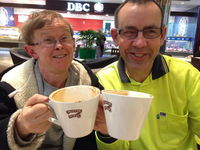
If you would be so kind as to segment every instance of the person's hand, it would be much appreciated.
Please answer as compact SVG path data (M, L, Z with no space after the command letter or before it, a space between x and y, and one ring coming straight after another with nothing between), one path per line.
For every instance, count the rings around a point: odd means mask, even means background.
M103 134L105 135L109 135L108 134L106 123L105 116L103 108L102 96L100 95L99 103L97 113L95 124L94 130L95 129L97 131L98 131Z
M15 125L18 133L21 138L27 138L25 137L32 133L35 134L39 134L43 133L47 131L51 125L51 124L48 120L49 117L51 117L51 111L48 106L49 105L43 104L48 101L48 97L42 95L36 94L35 95L29 98L25 104L20 114L17 118Z

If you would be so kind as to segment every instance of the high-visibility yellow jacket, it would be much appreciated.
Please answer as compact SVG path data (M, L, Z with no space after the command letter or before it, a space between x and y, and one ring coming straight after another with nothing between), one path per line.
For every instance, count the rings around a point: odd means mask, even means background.
M150 110L146 119L139 139L135 141L126 141L118 140L112 143L106 143L102 141L97 137L97 143L99 150L195 150L197 146L194 137L195 134L200 135L200 72L190 64L179 59L162 55L158 55L155 60L153 65L152 72L146 79L144 82L140 83L130 78L126 73L124 67L124 63L122 59L104 68L97 73L100 82L104 87L106 89L116 89L137 91L151 94L155 97L152 102Z

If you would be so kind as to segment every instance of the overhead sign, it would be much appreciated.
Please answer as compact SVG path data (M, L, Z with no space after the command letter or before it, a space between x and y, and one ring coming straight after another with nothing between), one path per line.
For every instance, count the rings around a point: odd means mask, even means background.
M91 7L89 3L80 3L76 2L78 3L74 2L67 2L67 11L84 12L82 11L86 12L90 12L90 7Z
M82 2L76 1L58 0L46 0L46 9L55 10L67 11L79 13L97 13L110 14L114 14L115 9L120 5L118 4L109 3L105 3L95 2L97 3L89 2Z

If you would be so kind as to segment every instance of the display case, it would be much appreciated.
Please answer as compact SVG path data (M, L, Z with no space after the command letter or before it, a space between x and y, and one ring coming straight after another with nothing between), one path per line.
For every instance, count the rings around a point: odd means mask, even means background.
M1 28L0 26L0 47L22 47L24 45L24 41L20 40L20 33L18 28L16 27L6 27L2 26Z
M167 37L166 48L166 52L170 53L174 55L178 54L181 55L188 55L193 53L193 38L191 37Z
M19 29L16 27L6 27L2 26L1 28L0 26L0 39L8 39L15 40L19 40L20 32L19 34Z
M176 55L185 56L193 54L193 50L195 38L196 31L197 25L197 18L194 13L193 12L191 16L169 16L168 29L166 41L165 52L172 55Z

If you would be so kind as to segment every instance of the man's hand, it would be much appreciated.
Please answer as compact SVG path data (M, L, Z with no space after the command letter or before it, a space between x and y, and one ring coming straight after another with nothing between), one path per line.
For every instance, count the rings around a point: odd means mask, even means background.
M102 96L100 95L99 103L98 108L97 114L96 118L95 125L94 129L97 131L98 131L103 134L105 135L109 135L108 134L106 123L105 116L103 108Z
M16 128L18 133L21 138L25 138L27 136L32 133L35 134L39 134L43 133L47 131L51 125L51 124L48 120L49 117L51 117L51 111L47 105L43 103L48 102L48 97L42 95L36 94L35 95L29 98L25 104L21 112L16 121Z

